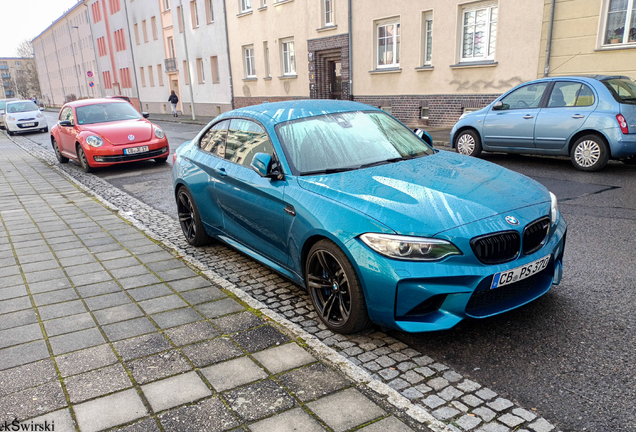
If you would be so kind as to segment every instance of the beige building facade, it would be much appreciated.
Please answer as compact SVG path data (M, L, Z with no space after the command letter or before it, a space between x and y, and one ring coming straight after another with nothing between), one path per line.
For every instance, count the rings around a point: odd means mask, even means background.
M26 99L34 96L39 97L38 92L30 82L29 74L33 69L35 60L32 58L10 57L0 57L0 99L11 98L19 98Z
M551 0L545 0L541 48L537 76L542 77L546 71L546 50L551 15L553 14L553 24L549 59L547 71L548 76L558 76L574 74L624 75L636 80L636 0L556 0L552 11Z

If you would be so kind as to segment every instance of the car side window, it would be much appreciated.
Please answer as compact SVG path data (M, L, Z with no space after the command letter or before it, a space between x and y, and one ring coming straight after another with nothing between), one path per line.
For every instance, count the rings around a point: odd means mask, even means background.
M61 121L65 121L67 120L72 122L70 123L74 123L74 118L73 111L71 107L66 107L61 112L59 120Z
M198 144L198 147L202 150L211 153L225 159L225 153L227 134L227 129L230 122L229 120L224 120L214 125L203 135Z
M543 83L530 84L517 89L512 92L503 98L501 101L503 105L501 110L532 108L537 108L546 89L548 82L541 82Z
M230 161L244 166L249 168L253 158L256 153L265 153L275 158L275 154L273 146L265 130L259 125L252 121L241 119L232 119L229 128L225 158Z
M594 102L594 96L592 90L587 86L581 83L565 82L557 82L552 91L547 106L550 108L557 107L591 106Z

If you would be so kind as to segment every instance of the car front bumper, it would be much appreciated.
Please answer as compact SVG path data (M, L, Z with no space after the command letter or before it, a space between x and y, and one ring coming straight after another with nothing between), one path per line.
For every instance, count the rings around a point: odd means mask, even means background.
M511 262L495 265L484 265L476 259L469 248L454 242L465 255L450 257L438 262L422 262L394 260L377 254L358 239L351 240L347 245L357 268L364 288L368 311L371 319L378 324L408 332L423 332L450 329L465 318L484 318L515 309L540 297L549 291L553 284L559 284L563 273L563 259L567 227L565 220L560 216L556 224L552 225L545 244L538 251L526 256L522 254ZM549 254L551 259L545 269L526 279L493 289L490 288L495 274L529 264Z
M121 145L117 146L111 145L99 147L84 147L86 155L90 162L90 165L96 167L104 167L116 164L159 158L167 158L170 152L168 142L166 138L152 140L145 142L126 145ZM128 155L123 153L125 149L142 147L148 145L148 151Z
M4 127L8 130L12 132L26 132L43 129L49 126L45 118L23 121L25 120L11 121L7 120L5 116ZM24 126L28 124L35 124L32 126Z

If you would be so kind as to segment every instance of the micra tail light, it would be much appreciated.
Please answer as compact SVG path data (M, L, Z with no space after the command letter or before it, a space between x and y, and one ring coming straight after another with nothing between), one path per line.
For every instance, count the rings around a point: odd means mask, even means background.
M175 164L177 156L177 154L175 151L173 154L173 165Z
M623 134L628 134L629 132L627 123L623 115L619 114L615 116L618 122L620 127Z

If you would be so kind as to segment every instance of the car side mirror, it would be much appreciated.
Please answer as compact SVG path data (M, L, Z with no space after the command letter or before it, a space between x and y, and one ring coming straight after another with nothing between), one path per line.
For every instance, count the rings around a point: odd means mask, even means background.
M62 127L72 127L73 125L74 124L70 121L68 120L58 121L58 125Z
M498 101L494 103L492 107L493 110L499 110L503 109L504 105L502 101Z
M143 112L141 113L143 117L147 119L148 117L149 119L149 113L145 112Z
M415 134L416 135L425 142L432 147L433 147L433 140L429 133L422 129L417 128L413 130Z
M251 164L251 168L258 173L261 177L281 179L282 174L278 168L275 165L273 158L269 155L265 153L256 153L253 158Z
M42 107L39 108L40 111L44 111L44 108Z

